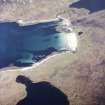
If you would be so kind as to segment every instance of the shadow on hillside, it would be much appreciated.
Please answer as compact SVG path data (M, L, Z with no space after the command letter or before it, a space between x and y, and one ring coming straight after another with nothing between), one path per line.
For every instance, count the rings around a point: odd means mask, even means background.
M26 86L27 95L24 99L17 103L17 105L70 105L66 95L61 91L52 85L48 82L44 81L44 82L35 83L31 83L33 82L28 78L21 75L16 78L16 82L23 84Z
M70 5L70 7L77 8L84 8L89 10L90 12L91 13L99 11L105 9L105 0L79 0L79 1Z

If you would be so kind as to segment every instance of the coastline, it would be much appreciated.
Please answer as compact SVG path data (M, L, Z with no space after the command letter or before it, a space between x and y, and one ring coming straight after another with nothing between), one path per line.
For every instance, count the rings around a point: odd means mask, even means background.
M32 64L32 66L26 67L19 67L21 68L17 67L15 68L17 69L12 70L14 69L10 70L12 67L6 67L2 69L1 69L0 73L3 72L10 71L8 72L17 71L22 71L20 72L24 71L28 71L27 70L35 68L39 66L49 60L53 58L53 57L60 56L67 53L72 53L69 51L64 51L60 52L56 52L51 54L45 58L36 63ZM15 67L15 66L14 65L14 67ZM7 68L9 69L6 69ZM4 69L6 70L3 70Z
M40 23L48 22L52 21L56 21L54 22L58 21L58 18L54 18L56 19L45 20L35 21L36 20L32 21L28 21L18 20L15 22L20 26L25 26L32 25Z
M46 20L48 19L44 20L36 21L34 20L30 21L18 20L9 20L7 19L3 20L5 19L0 19L0 23L11 22L16 22L19 26L23 26L34 25L40 23L48 22L52 21L56 21L54 22L59 21L59 18L54 18L56 19L52 19Z

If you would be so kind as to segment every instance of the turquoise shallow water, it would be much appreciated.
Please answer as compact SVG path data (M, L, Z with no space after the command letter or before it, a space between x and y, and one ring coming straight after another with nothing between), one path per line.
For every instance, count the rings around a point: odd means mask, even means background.
M56 31L56 27L61 24L60 23L56 21L57 22L53 21L51 22L41 23L33 25L24 26L20 26L16 23L14 22L10 22L0 23L0 67L4 67L10 65L8 64L13 64L17 66L26 66L31 64L35 62L37 62L45 57L55 51L59 51L65 47L64 41L64 37L63 33Z

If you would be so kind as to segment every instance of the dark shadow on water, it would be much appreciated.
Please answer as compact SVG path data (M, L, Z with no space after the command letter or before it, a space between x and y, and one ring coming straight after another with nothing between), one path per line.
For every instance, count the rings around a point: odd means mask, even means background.
M96 12L102 10L104 10L105 8L105 0L79 0L79 1L70 5L70 7L77 8L84 8L89 10L90 12L91 13Z
M26 86L27 96L22 100L17 103L17 105L70 105L69 101L68 100L66 95L60 90L48 82L45 81L36 83L32 83L32 81L28 78L24 76L21 75L16 78L16 82L23 84Z

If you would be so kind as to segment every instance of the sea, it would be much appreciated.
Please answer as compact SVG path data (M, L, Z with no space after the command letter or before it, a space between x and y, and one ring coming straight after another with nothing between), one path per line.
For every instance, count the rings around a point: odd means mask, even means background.
M61 25L62 24L58 21L45 22L41 23L34 24L22 26L15 22L6 22L2 21L4 22L0 22L0 68L6 67L10 65L19 66L19 67L30 66L35 63L43 59L47 56L54 52L60 52L64 50L66 50L66 41L64 33L57 31L56 28L57 27Z

